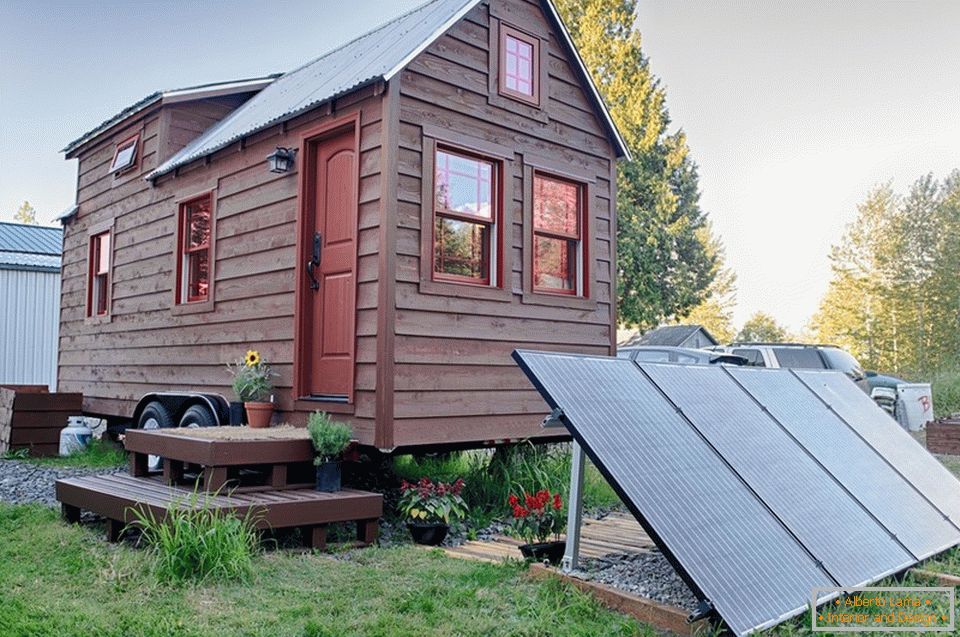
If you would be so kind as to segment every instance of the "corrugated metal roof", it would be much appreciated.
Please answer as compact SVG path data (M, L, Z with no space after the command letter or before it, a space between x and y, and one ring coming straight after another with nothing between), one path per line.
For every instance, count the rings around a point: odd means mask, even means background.
M5 222L0 222L0 251L44 255L55 255L59 257L62 253L62 228L46 227Z
M670 326L663 326L647 332L641 336L632 338L620 346L630 346L634 345L651 346L682 346L688 338L699 330L703 330L711 339L715 341L706 329L699 325L672 325Z
M18 252L0 251L0 270L8 270L12 269L16 270L49 271L56 272L61 269L61 257L58 255L34 254Z
M263 77L212 83L170 90L158 91L151 94L124 109L70 143L61 151L68 154L86 142L95 137L117 123L137 113L162 100L173 98L185 99L196 93L202 93L213 90L221 90L234 89L238 92L258 90L274 79L280 76L280 74L275 74Z
M148 175L145 179L152 179L214 152L269 126L285 121L338 96L380 80L386 81L398 73L411 61L478 4L482 0L432 0L331 51L301 67L282 76L220 122L190 143ZM583 73L616 146L619 155L629 157L629 153L583 63L576 51L571 38L550 0L543 0L545 11L560 31Z

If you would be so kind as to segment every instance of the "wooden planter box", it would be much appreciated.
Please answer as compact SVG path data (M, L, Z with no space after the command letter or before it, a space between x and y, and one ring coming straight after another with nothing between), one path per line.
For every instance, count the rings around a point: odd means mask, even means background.
M926 441L927 449L932 453L950 455L960 455L960 417L952 416L940 419L927 425L926 432Z
M14 385L0 386L0 453L23 448L29 449L32 456L55 456L59 449L59 434L61 429L66 426L69 416L81 415L82 405L82 393L49 393L46 386Z

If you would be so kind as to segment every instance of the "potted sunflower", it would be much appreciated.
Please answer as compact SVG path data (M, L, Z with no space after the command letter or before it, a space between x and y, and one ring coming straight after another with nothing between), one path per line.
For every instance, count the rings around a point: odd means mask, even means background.
M533 494L524 492L522 497L511 494L507 500L512 512L511 526L514 534L525 540L526 544L519 547L524 558L539 561L546 560L553 564L558 564L564 555L566 542L559 539L563 523L562 514L563 503L560 493L551 494L549 490L541 490Z
M341 463L343 454L351 444L352 431L348 425L333 421L326 412L314 411L308 418L307 428L317 455L313 462L316 467L316 490L324 492L335 492L340 491L342 474Z
M256 350L249 350L243 360L234 366L227 365L228 370L233 376L232 386L238 398L244 405L249 426L253 428L264 428L269 426L272 418L274 407L272 400L273 385L272 380L276 375Z

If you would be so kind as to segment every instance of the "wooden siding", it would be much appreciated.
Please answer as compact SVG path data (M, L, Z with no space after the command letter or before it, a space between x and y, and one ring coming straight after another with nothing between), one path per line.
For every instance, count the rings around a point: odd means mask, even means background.
M271 174L264 158L278 145L298 147L300 133L329 117L361 112L361 134L356 389L354 414L348 416L362 442L374 443L376 336L381 154L381 97L371 88L343 98L332 108L320 108L255 135L215 154L209 162L198 162L152 186L141 177L223 114L222 100L180 104L149 112L110 139L102 140L79 154L78 217L65 228L59 371L60 389L84 392L84 408L87 412L129 417L139 397L150 391L203 390L233 397L224 363L241 358L248 348L258 348L278 373L276 398L282 419L302 424L307 413L297 411L291 390L293 376L297 193L297 174ZM207 189L216 189L214 312L172 314L175 271L174 247L178 199ZM96 323L85 318L87 229L113 221L112 307L109 320ZM115 140L142 127L142 157L136 174L117 181L107 171Z
M510 352L517 347L602 354L610 353L613 334L613 188L613 150L557 34L552 31L537 2L522 0L495 0L492 7L482 3L410 64L401 77L397 199L394 373L393 444L398 447L514 439L543 434L539 427L546 406L511 359ZM505 294L463 286L436 285L429 281L429 268L421 267L422 247L421 220L430 218L422 208L432 206L429 190L424 188L424 165L429 179L433 138L490 154L490 149L506 149L504 189L504 255L511 270L503 274ZM533 165L570 174L587 182L593 236L589 236L588 284L590 299L564 299L531 293L525 274L531 256L524 253L525 233L529 233L529 193ZM497 16L511 26L542 37L541 54L546 68L541 110L490 93L498 84L490 75L492 30L497 28Z

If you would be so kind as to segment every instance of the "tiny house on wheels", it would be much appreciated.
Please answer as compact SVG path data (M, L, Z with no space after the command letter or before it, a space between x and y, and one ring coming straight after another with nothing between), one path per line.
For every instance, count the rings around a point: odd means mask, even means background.
M299 424L318 408L350 422L360 443L389 451L406 448L475 446L544 435L539 426L547 407L509 357L515 347L611 355L615 347L615 162L628 152L550 0L433 0L284 75L200 86L150 95L66 146L66 157L79 159L77 203L65 221L59 375L61 390L83 392L85 412L135 424L157 393L200 394L200 408L217 410L217 395L230 396L225 364L256 348L276 369L276 420Z

